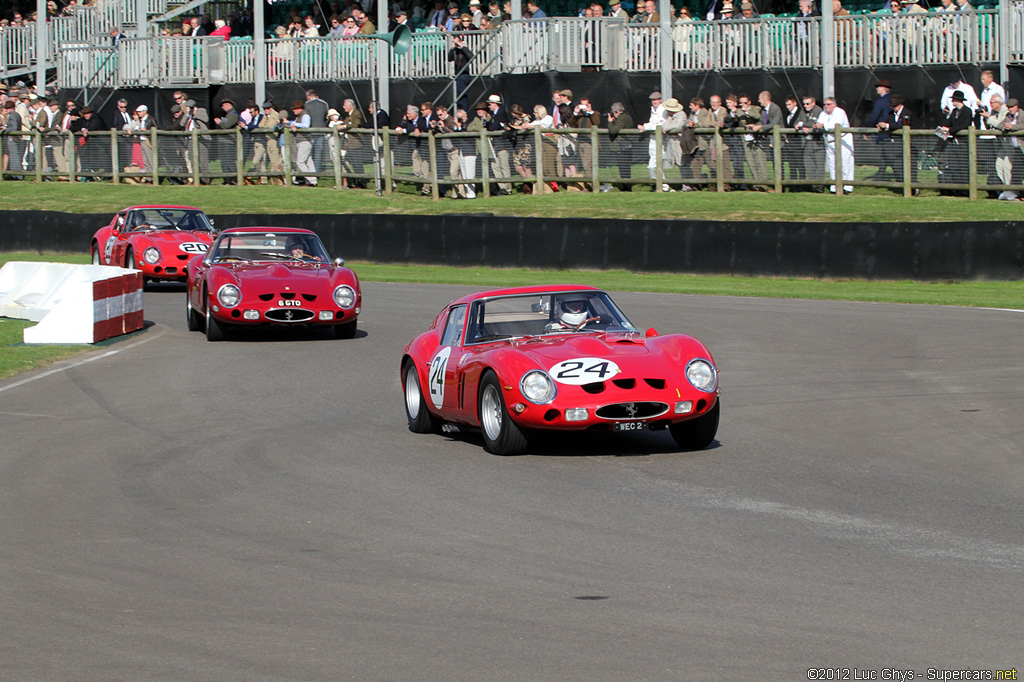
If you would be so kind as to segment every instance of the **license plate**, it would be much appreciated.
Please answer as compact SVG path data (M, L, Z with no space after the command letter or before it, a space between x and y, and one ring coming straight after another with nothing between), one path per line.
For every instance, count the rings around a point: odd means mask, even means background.
M647 429L647 422L637 421L634 422L617 422L613 424L613 431L617 432L634 431L639 431Z

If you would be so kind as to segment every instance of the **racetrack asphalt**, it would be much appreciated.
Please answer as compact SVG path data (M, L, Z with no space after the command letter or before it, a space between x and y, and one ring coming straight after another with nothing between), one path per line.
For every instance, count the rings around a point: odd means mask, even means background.
M185 329L183 288L157 285L145 294L147 329L82 360L0 383L0 679L22 682L208 681L438 681L807 680L809 669L890 672L1023 668L1021 636L1024 565L1024 374L1021 347L1024 314L1008 310L624 293L614 297L636 325L696 335L710 347L721 369L723 419L716 444L703 452L677 453L667 432L550 438L520 458L486 454L477 435L416 435L407 431L398 372L402 347L467 287L367 283L359 336L352 340L274 333L214 344Z

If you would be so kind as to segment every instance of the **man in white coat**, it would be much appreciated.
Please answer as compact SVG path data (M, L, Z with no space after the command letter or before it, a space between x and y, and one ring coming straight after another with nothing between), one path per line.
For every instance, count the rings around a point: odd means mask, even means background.
M659 90L650 94L651 110L650 117L647 123L641 124L638 128L652 133L660 126L662 126L665 120L665 112L662 101L662 94ZM649 160L648 164L649 176L653 179L657 177L657 143L655 135L651 134L649 142Z
M815 124L816 128L823 129L826 155L826 166L830 177L835 183L836 155L836 145L834 129L837 125L843 128L849 128L850 124L846 112L837 105L835 98L829 97L824 100L824 109ZM840 134L842 174L843 181L854 180L854 137L852 133L847 132ZM853 190L853 186L844 184L843 191L850 194ZM831 192L836 193L836 184L830 187Z

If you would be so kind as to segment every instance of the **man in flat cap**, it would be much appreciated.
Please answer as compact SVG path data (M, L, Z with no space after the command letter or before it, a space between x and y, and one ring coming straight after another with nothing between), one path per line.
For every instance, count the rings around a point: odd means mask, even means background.
M663 104L662 93L659 91L654 91L649 95L650 107L649 121L638 126L638 129L652 133L660 126L664 124L666 116ZM648 170L650 178L655 179L657 176L657 143L655 135L649 135L649 153Z
M235 135L222 134L217 136L217 155L221 162L222 172L232 174L237 173L237 163L236 158L237 152ZM230 99L223 99L220 104L222 114L213 119L216 128L220 130L233 131L238 127L239 115L235 108L235 103ZM226 185L234 185L237 181L237 177L225 177L222 183Z

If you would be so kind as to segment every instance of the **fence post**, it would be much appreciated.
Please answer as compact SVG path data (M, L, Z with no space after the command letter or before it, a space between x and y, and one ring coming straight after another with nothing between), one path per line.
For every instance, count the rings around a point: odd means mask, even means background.
M536 179L534 185L534 194L543 194L544 181L543 168L543 149L542 151L543 138L540 127L533 127L534 137L535 157Z
M978 180L977 163L978 159L977 148L977 135L978 129L972 124L968 129L968 144L969 198L975 201L978 197Z
M382 132L383 136L382 150L384 155L384 181L385 183L384 192L388 194L392 194L393 180L393 171L392 160L390 150L390 129L384 128Z
M903 153L902 157L903 177L903 197L909 197L913 195L913 189L911 184L912 178L913 161L910 128L904 127L899 131L903 134L902 143Z
M428 136L428 149L430 157L430 172L431 194L433 201L439 200L438 175L436 152L436 136L431 132Z
M111 153L112 165L112 184L118 185L120 178L120 163L118 151L118 139L117 132L113 129L111 129L110 134Z
M662 144L663 134L663 130L660 125L655 128L655 141L656 145L655 152L655 184L655 192L661 192L664 185L663 152Z
M236 127L235 129L236 174L236 184L240 186L244 184L244 170L243 165L244 161L243 146L243 138L241 128Z
M37 129L34 134L35 154L35 182L42 182L42 173L43 163L45 156L42 146L42 133Z
M65 136L70 145L70 152L67 156L69 182L74 183L77 179L77 159L76 140L75 135L72 131L68 130Z
M198 128L193 128L191 132L190 147L189 151L192 158L192 176L193 186L198 187L201 183L200 167L199 162L200 157L199 153Z
M834 129L834 166L833 170L834 174L834 184L836 197L844 195L844 179L842 173L842 148L841 127L837 123Z
M490 177L489 160L489 139L486 134L486 130L480 130L480 141L482 168L482 186L484 198L486 199L490 198L489 175Z
M714 130L714 141L716 153L715 164L716 188L718 192L725 192L724 171L724 165L723 152L724 142L720 127L716 122Z
M290 127L285 127L283 132L285 142L282 150L282 154L284 170L284 178L285 186L290 186L293 184L291 152L292 144L292 131Z
M342 140L340 132L336 125L331 131L334 143L334 154L332 157L332 161L334 169L335 189L341 189L343 180L342 155Z
M598 128L595 126L590 126L592 178L592 191L596 194L600 192L600 162Z
M7 145L5 141L7 138L7 136L0 135L0 156L6 151ZM4 181L4 175L5 171L1 165L0 167L0 182ZM0 41L3 41L3 36L0 34Z
M159 155L158 130L156 126L153 126L150 130L151 141L150 142L151 149L152 173L152 177L153 185L156 186L160 184L159 171Z
M781 130L780 126L775 125L772 130L773 142L773 162L774 170L773 174L775 183L775 193L782 193L783 189L782 181L783 177L782 145Z

